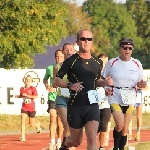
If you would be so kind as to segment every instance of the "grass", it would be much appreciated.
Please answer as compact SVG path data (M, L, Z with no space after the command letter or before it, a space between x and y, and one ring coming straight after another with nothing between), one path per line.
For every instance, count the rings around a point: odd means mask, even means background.
M20 116L18 115L1 115L0 113L0 131L15 131L20 130L21 124ZM37 116L36 119L37 122L38 120L41 124L42 128L47 129L49 129L49 117L47 116L43 116L41 117ZM26 129L28 130L32 130L36 128L33 127L29 127L28 122L28 117L26 120Z
M145 142L141 143L138 143L131 146L134 146L135 148L135 150L150 150L150 142ZM125 150L129 150L128 147L125 147Z
M18 115L1 115L0 113L0 131L13 131L20 130L20 116ZM49 129L49 116L38 116L37 115L36 120L40 122L42 127L47 130ZM146 127L150 126L150 113L143 113L143 121L142 128L148 128ZM133 129L136 128L136 117L134 112L133 115ZM30 128L28 124L28 117L26 120L26 129L28 130L32 130L35 128ZM111 126L113 129L114 123L113 118L111 116L111 120L112 124Z

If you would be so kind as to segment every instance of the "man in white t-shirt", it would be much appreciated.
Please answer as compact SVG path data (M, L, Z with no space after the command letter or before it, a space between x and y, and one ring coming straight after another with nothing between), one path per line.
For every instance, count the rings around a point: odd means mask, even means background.
M140 61L131 57L132 52L134 49L134 43L132 39L128 38L122 38L119 42L119 48L120 56L110 59L106 65L103 72L103 76L104 78L109 75L110 75L113 80L113 86L109 87L112 91L112 95L108 97L109 104L110 104L113 117L113 118L115 122L115 127L113 132L114 142L114 148L113 150L124 150L124 146L126 145L127 138L127 134L129 122L130 122L132 117L132 113L134 109L134 106L136 102L136 91L135 87L144 88L145 88L147 83L144 80L142 64L141 65Z

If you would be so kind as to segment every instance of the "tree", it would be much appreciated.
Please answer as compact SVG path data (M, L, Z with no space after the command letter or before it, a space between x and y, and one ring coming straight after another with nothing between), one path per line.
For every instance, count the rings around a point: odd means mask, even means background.
M141 37L142 38L142 42L140 46L140 52L138 51L133 54L142 62L144 68L146 69L150 68L150 36L150 1L148 0L127 0L126 3L127 10L132 14L132 18L133 18L136 24L137 28L137 36Z
M92 29L94 34L94 38L95 52L98 53L103 52L107 53L110 58L113 57L117 56L119 54L118 47L118 42L121 37L130 37L134 39L138 44L136 45L137 47L140 45L141 39L137 37L137 28L134 21L131 16L131 15L123 4L118 4L114 2L112 1L114 0L100 0L102 1L96 0L88 0L84 2L83 6L83 10L91 17L92 17L91 25L91 29Z
M70 1L68 1L67 4L69 11L68 15L65 20L67 29L68 31L68 35L74 35L80 30L84 28L89 29L90 29L90 24L89 24L91 20L91 19L89 16L88 18L86 13L82 11L82 6L77 6L76 1L72 0Z
M11 68L16 68L21 67L21 68L34 66L33 58L34 54L46 53L45 45L57 45L64 36L66 38L67 32L64 20L68 12L66 4L63 0L52 0L54 1L46 0L3 0L0 4L1 11L0 14L0 52L0 60L4 68L10 69Z

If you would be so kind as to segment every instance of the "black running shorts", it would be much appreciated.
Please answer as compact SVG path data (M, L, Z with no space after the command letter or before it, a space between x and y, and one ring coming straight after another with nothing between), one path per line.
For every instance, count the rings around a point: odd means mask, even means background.
M100 121L100 117L99 117L100 115L99 108L98 104L91 104L93 105L77 106L68 106L67 109L67 118L69 126L70 127L76 129L82 128L86 123L90 121L94 121L94 120L99 122Z
M28 115L28 117L33 118L35 118L36 112L37 111L33 111L29 112L31 111L26 111L22 109L21 108L21 113L23 113Z

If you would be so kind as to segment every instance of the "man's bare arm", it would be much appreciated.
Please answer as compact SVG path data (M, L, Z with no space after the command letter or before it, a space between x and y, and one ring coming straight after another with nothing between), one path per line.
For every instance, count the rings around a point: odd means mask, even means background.
M44 87L48 86L48 80L44 79L43 80L43 84L46 86Z
M67 82L62 79L58 77L55 77L54 81L54 85L62 88L67 88Z
M102 79L98 79L96 83L96 86L99 87L105 87L106 85L106 81Z

